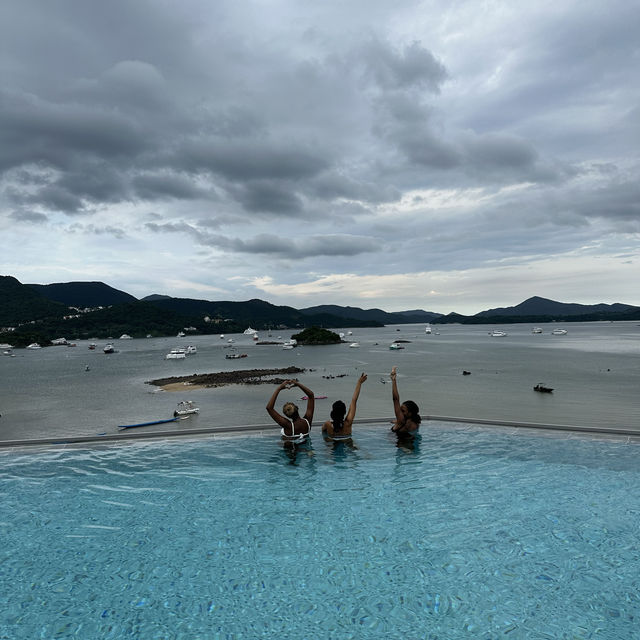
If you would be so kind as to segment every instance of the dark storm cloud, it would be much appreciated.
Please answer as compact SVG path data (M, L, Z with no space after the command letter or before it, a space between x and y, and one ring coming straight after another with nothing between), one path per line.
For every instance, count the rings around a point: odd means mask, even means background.
M626 227L628 231L640 232L640 183L634 179L625 181L616 181L588 191L574 192L569 202L573 209L587 218L599 218L612 221L621 221L633 224L632 228Z
M290 185L264 181L248 183L236 190L236 197L241 203L245 210L264 213L277 213L287 215L292 215L299 214L303 209L303 205L302 201L293 191Z
M44 214L38 212L27 210L15 210L10 213L9 216L13 221L18 222L24 222L34 224L42 224L48 222L48 217Z
M431 52L418 42L414 42L400 49L395 48L386 43L376 39L369 42L362 48L362 57L368 72L383 90L392 90L412 88L424 88L437 94L441 84L447 77L447 72L442 63L437 60Z
M207 170L219 174L232 181L263 179L286 179L299 180L313 176L328 166L328 161L316 152L304 150L304 142L297 144L268 143L259 139L251 142L236 141L232 142L222 139L211 138L187 144L182 151L182 161L191 166L195 170Z
M380 245L374 239L362 236L330 234L296 238L288 236L279 236L267 233L258 234L249 239L228 237L223 235L210 233L186 222L160 224L154 223L147 223L145 227L155 233L185 233L189 235L201 245L242 253L264 255L276 255L283 260L300 259L322 256L352 256L378 250Z
M192 176L169 174L144 174L134 177L132 181L137 197L146 200L160 200L168 198L183 200L192 200L208 196L206 192L198 187Z
M75 163L78 154L111 159L126 158L139 153L148 146L143 125L119 112L69 103L63 105L51 103L36 96L12 94L4 90L0 98L0 168L5 169L44 162L57 169L66 170Z
M98 236L109 235L119 239L125 238L127 234L122 228L115 227L110 225L106 226L102 226L90 224L87 225L75 223L66 228L68 232L72 233L89 234Z

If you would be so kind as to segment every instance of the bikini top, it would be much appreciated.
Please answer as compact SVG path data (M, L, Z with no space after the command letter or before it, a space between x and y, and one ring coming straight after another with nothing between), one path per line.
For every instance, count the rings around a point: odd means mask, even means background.
M293 420L290 419L291 424L292 428L291 430L293 435L286 434L284 427L281 430L281 436L286 439L293 442L301 442L305 440L309 436L310 432L310 426L309 422L306 418L302 418L307 424L307 432L303 433L295 434L295 426Z
M329 435L327 430L325 431L326 437L332 440L345 440L353 438L353 433L347 434L342 433L342 429L336 433L335 428L333 421L331 421L333 428L333 435ZM343 426L344 428L344 421Z

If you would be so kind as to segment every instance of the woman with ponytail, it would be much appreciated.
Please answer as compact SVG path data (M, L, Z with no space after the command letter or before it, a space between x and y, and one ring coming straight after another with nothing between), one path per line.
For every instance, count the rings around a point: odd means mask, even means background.
M356 407L362 384L367 380L367 375L363 372L357 382L348 411L344 402L340 400L333 403L330 419L323 424L323 431L326 437L333 440L348 439L352 437L352 425L356 412Z

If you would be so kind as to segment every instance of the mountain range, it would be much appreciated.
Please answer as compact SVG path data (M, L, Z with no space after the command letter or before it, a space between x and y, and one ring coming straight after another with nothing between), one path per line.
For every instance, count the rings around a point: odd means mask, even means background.
M134 336L157 335L173 335L186 327L199 333L238 332L250 326L256 329L279 328L381 326L387 324L428 323L496 324L522 322L613 320L640 320L640 307L621 303L589 305L559 302L535 296L515 306L490 309L471 316L452 313L446 315L418 309L396 312L347 306L321 305L300 309L276 305L257 299L242 302L201 300L153 294L139 300L130 294L100 282L77 282L46 284L23 284L11 276L0 276L0 329L0 341L17 345L34 341L45 342L55 337L68 336L77 338L110 337L126 333Z

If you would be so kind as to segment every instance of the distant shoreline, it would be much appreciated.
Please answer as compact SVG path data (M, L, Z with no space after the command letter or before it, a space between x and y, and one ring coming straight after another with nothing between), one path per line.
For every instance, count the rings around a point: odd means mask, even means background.
M163 390L171 392L182 391L187 387L191 390L220 387L232 384L279 384L289 378L276 378L272 376L283 375L289 375L302 373L306 370L294 366L283 368L243 370L169 377L152 380L146 383L159 387Z

